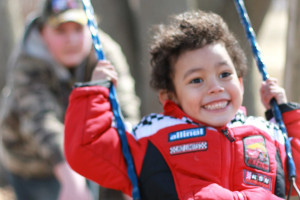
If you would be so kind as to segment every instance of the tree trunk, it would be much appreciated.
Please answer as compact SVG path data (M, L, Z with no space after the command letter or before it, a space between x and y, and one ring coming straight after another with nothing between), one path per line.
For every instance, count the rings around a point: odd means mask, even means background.
M290 0L289 3L289 21L288 28L287 45L286 60L285 77L285 81L284 83L286 91L288 98L289 101L293 101L300 102L300 93L298 89L299 84L300 86L300 81L299 77L300 73L300 40L299 36L300 32L300 3L296 0Z
M133 21L132 11L129 4L128 0L98 0L92 2L96 15L98 19L98 25L103 31L107 33L116 41L120 44L129 64L131 68L132 74L134 74L134 69L136 65L136 56L135 58L136 50L136 44L135 25Z
M2 95L2 90L5 84L6 76L6 71L8 59L10 55L14 45L16 42L17 38L17 34L19 26L19 22L18 9L19 8L17 3L13 0L7 1L9 0L0 0L0 26L1 28L0 39L0 87L1 95ZM1 164L0 165L0 186L5 185L6 183L5 178ZM2 103L2 96L1 96L0 102L0 106ZM1 112L0 115L2 115Z
M20 19L21 19L18 14L18 10L19 8L17 2L14 0L6 1L8 0L0 0L0 28L1 26L0 42L0 89L2 89L5 83L6 66L7 66L8 59L10 55L14 45L16 42L17 38L17 34L19 31L20 23Z
M139 84L137 86L137 90L142 100L142 107L141 105L143 115L148 114L152 112L162 112L162 107L159 102L157 95L158 94L149 88L150 72L149 44L152 35L149 31L154 24L158 24L167 22L169 16L183 12L187 10L188 6L187 1L179 0L145 0L140 2L140 9L137 15L138 38L139 44L137 57L141 65L136 69L139 75L136 80Z

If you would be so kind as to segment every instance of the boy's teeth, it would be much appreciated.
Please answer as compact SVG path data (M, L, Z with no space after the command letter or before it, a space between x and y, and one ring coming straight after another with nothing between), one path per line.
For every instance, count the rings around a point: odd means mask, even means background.
M221 109L225 107L226 107L227 103L227 101L222 101L224 102L220 102L213 104L205 105L204 107L209 110L212 110Z

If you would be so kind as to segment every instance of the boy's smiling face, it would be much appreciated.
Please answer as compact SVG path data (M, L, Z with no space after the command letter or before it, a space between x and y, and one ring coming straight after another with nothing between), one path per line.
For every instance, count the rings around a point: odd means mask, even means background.
M234 116L242 104L243 94L243 85L242 78L238 78L237 74L231 59L225 47L219 43L211 44L199 49L186 51L179 55L178 59L174 63L173 68L174 66L173 82L175 90L175 94L173 93L169 94L169 98L179 105L183 111L191 117L208 125L218 127L226 125Z

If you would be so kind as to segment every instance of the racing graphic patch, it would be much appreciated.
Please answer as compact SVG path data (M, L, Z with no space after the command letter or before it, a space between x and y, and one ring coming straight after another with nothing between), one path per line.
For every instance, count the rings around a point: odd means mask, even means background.
M172 146L170 148L170 153L171 155L175 155L180 154L193 152L198 151L204 151L208 149L207 141L201 141L203 142L199 142L184 144Z
M260 135L255 135L257 136L250 136L243 139L244 147L244 152L245 162L247 166L264 171L268 172L270 171L270 167L269 156L267 151L264 137Z
M271 190L272 182L272 178L268 176L258 173L246 170L244 170L243 173L243 179L244 183L248 184L262 187L268 190Z
M182 140L192 138L205 136L206 132L206 131L205 127L199 127L197 128L187 129L174 132L170 133L169 134L169 142L180 140Z

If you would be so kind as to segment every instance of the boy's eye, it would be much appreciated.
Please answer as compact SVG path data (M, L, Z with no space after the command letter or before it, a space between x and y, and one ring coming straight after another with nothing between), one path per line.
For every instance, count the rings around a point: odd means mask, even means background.
M228 77L233 73L227 72L223 72L220 74L220 78L224 78Z
M192 82L189 83L200 83L204 81L200 78L196 78L190 81Z

